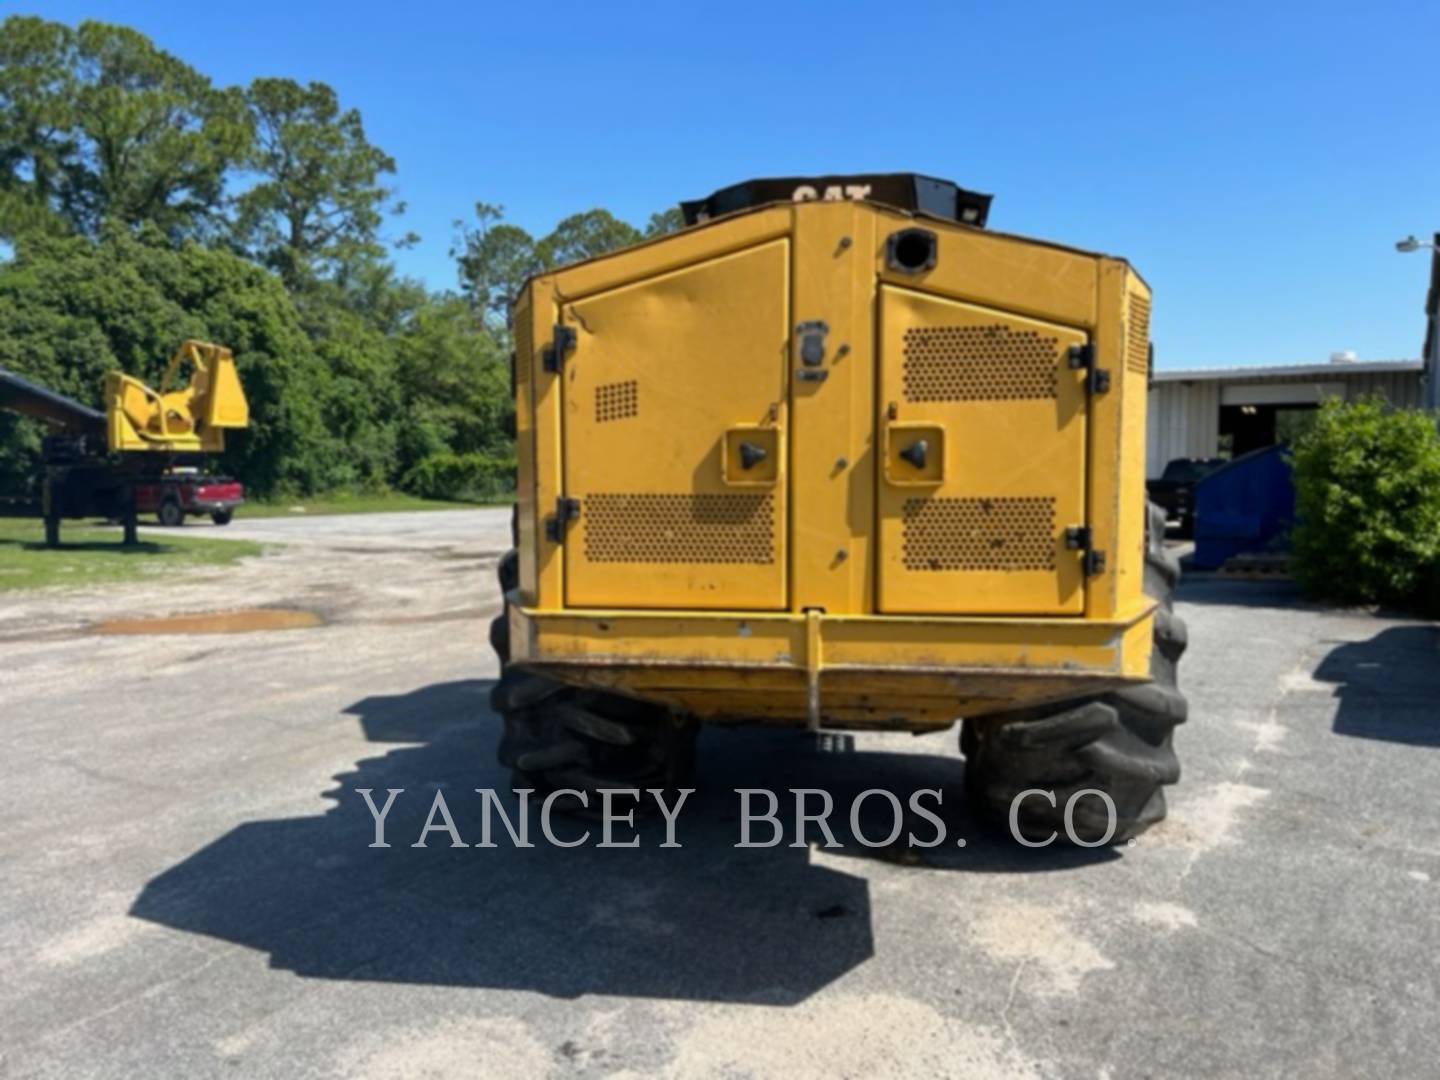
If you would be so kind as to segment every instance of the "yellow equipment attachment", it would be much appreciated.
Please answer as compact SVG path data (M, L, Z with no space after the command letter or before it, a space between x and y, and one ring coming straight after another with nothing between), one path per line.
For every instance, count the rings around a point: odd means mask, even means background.
M109 450L113 451L155 450L217 452L224 449L224 429L248 427L248 406L230 349L210 343L187 339L173 355L157 391L135 378L116 371L106 375L104 390ZM189 363L189 383L176 389L182 366Z

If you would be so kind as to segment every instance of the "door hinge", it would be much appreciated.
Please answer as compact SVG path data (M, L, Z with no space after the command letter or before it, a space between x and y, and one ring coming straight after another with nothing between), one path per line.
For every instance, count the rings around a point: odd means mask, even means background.
M576 329L558 323L554 328L552 342L544 346L542 353L542 365L546 372L558 373L562 370L565 354L577 344Z
M1065 531L1065 544L1068 549L1082 552L1082 570L1085 576L1095 576L1104 571L1106 564L1106 556L1104 550L1098 550L1093 547L1093 533L1088 525L1067 527Z
M1068 367L1076 370L1083 369L1087 372L1086 379L1086 391L1091 394L1099 394L1109 392L1111 384L1111 374L1109 370L1097 367L1097 356L1094 344L1087 342L1083 344L1072 345L1068 352Z
M571 497L561 496L556 499L555 513L546 517L544 523L545 536L548 541L559 544L564 542L568 524L580 516L581 508L581 500Z

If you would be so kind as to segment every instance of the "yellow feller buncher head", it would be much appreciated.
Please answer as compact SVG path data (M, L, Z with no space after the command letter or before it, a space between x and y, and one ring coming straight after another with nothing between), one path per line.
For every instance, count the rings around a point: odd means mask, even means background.
M1177 571L1145 502L1144 465L1151 289L1125 260L985 229L990 198L915 174L750 181L683 206L688 227L670 236L534 277L513 307L519 474L515 551L499 568L506 606L491 635L505 669L493 699L507 726L500 756L529 782L578 788L667 786L683 775L698 722L775 724L820 729L938 730L962 718L970 788L987 812L1008 814L1007 797L1029 786L1053 789L1058 803L1027 802L1021 824L1047 835L1075 790L1101 789L1115 807L1113 836L1129 837L1163 814L1162 786L1178 775L1169 735L1185 711L1173 677L1185 630L1168 606ZM1104 835L1107 812L1098 798L1074 809L1081 835Z
M248 427L248 406L230 349L213 344L187 339L172 356L158 390L118 371L106 375L104 390L108 444L111 451L157 450L218 452L224 448L224 429ZM182 367L189 366L188 382L181 386Z

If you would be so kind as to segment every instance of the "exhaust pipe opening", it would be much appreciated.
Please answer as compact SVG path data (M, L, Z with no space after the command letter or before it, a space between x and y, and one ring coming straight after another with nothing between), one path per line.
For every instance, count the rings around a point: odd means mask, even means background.
M920 273L933 268L938 261L938 241L935 233L927 229L907 228L891 234L887 240L887 265L891 269L910 274Z

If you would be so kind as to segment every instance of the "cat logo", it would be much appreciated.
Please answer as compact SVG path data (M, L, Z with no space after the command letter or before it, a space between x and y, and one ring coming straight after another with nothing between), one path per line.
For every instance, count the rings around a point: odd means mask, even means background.
M803 184L796 187L792 194L792 200L796 202L821 200L825 201L862 200L870 195L872 188L870 184L829 185L824 190L823 196L814 185Z

